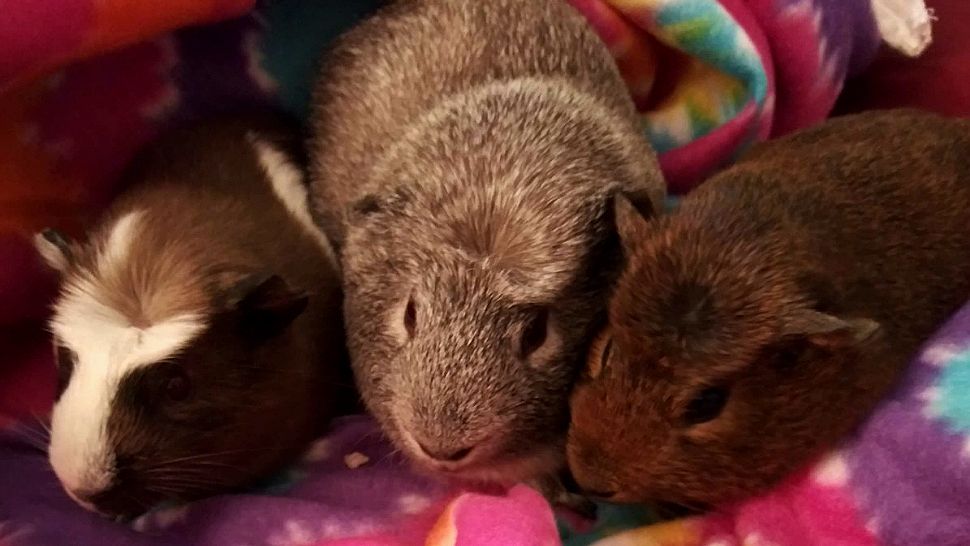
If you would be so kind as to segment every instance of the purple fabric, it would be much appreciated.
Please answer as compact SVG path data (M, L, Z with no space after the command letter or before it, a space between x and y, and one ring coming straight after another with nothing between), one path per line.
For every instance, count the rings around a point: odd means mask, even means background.
M114 546L201 546L294 545L315 543L394 531L404 523L430 526L447 497L446 486L403 470L402 463L385 443L373 422L364 416L338 419L331 433L310 448L302 461L267 483L247 493L211 497L188 506L160 509L135 520L129 528L83 510L65 495L50 468L44 451L36 446L43 443L41 426L21 425L0 433L0 544L43 546L109 545ZM370 459L366 465L352 470L344 463L344 455L360 451Z
M846 451L852 485L860 504L885 544L904 545L965 546L970 543L970 429L965 428L970 416L966 411L970 405L970 341L970 305L950 321L913 364L909 373L895 394L885 401Z

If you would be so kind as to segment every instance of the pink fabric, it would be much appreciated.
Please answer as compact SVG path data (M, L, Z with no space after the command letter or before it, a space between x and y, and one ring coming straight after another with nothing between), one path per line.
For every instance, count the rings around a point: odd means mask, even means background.
M875 52L878 41L868 0L569 0L588 20L611 49L645 122L647 135L658 152L671 193L685 193L711 173L733 160L751 144L819 122L829 114L848 74L864 66Z

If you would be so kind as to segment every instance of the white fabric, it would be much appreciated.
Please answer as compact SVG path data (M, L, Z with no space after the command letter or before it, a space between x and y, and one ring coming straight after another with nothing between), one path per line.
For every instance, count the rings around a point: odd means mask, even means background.
M925 0L871 0L873 10L881 36L886 43L906 55L913 57L920 55L929 45L932 41L932 16L925 4Z

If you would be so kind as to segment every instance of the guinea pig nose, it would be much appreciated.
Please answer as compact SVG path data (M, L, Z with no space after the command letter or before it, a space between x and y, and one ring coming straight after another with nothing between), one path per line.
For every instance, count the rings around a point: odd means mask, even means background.
M458 462L465 458L471 453L473 446L455 450L441 449L433 449L418 441L418 444L424 453L429 457L438 461L453 462Z

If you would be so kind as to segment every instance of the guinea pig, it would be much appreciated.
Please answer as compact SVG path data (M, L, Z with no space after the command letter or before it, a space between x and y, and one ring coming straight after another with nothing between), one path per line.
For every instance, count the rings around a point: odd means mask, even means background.
M564 466L564 439L568 421L568 395L597 322L605 320L605 291L619 269L619 240L613 220L614 198L621 193L648 213L661 205L665 189L656 159L643 135L635 108L610 54L579 13L561 0L418 0L393 3L338 39L326 57L315 96L310 150L311 190L316 218L338 247L343 269L345 318L352 364L362 398L392 441L419 469L465 482L504 484L544 475Z
M867 113L839 119L763 145L683 199L677 211L646 223L628 206L619 218L627 263L610 298L608 324L592 344L587 364L571 397L571 422L567 444L568 462L576 482L589 493L618 502L670 503L700 510L761 492L848 436L887 393L923 341L970 296L970 122L905 110Z
M334 410L341 381L351 382L343 332L339 273L333 249L309 216L304 170L290 149L297 140L283 125L257 118L213 120L172 132L143 154L126 174L130 184L84 241L74 242L49 229L35 237L40 252L59 273L62 285L50 324L56 352L58 378L48 457L55 473L68 494L83 507L112 516L134 516L160 502L188 500L246 485L294 457L321 430Z

